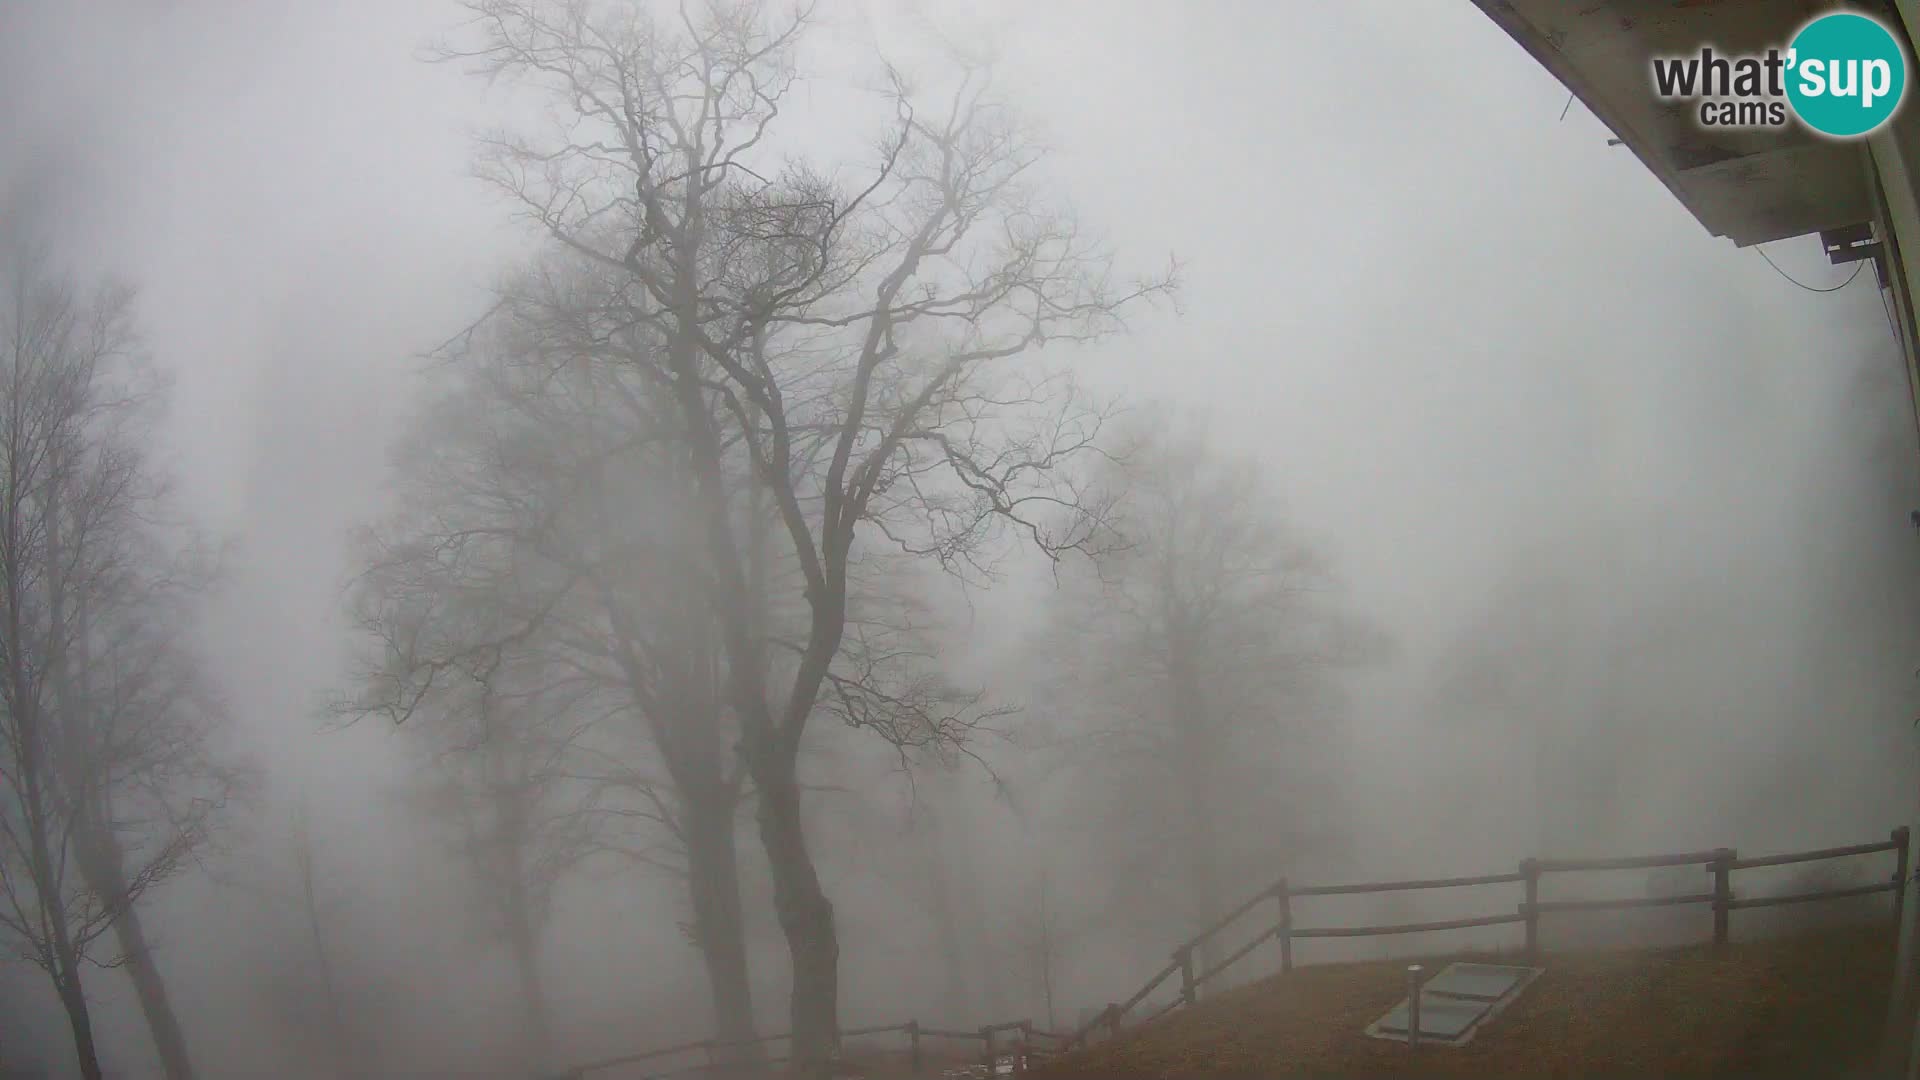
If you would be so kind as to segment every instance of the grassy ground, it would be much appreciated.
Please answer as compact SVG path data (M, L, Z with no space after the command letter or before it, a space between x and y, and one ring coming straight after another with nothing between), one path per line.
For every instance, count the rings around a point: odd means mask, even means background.
M1718 955L1709 945L1652 950L1548 954L1543 975L1465 1047L1426 1047L1412 1053L1401 1043L1366 1038L1363 1029L1404 997L1404 963L1363 963L1304 968L1240 988L1033 1072L1034 1080L1211 1076L1411 1076L1544 1077L1602 1076L1830 1077L1856 1075L1871 1065L1883 1026L1893 963L1893 936L1882 929L1845 929L1769 941L1737 942ZM1446 957L1428 960L1430 972L1451 958Z

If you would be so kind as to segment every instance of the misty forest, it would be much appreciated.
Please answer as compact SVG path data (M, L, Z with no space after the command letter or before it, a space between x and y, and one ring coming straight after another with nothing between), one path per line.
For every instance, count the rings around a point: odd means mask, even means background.
M857 0L419 0L314 4L0 3L0 1076L644 1076L625 1056L686 1044L698 1072L860 1073L868 1029L911 1024L916 1057L981 1058L931 1032L1079 1032L1169 963L1170 951L1275 882L1370 881L1509 872L1527 857L1852 845L1914 818L1920 631L1915 441L1899 347L1870 284L1817 295L1699 228L1563 89L1467 4L1040 4ZM1513 926L1291 944L1305 965L1512 944ZM1326 898L1310 917L1343 926L1459 918L1477 910L1439 891ZM1239 944L1214 937L1176 957L1153 1007ZM1834 278L1811 240L1769 249L1800 282ZM1264 944L1201 994L1273 976L1283 959ZM1598 943L1664 926L1623 917L1553 931ZM1696 886L1655 872L1614 884L1627 896Z

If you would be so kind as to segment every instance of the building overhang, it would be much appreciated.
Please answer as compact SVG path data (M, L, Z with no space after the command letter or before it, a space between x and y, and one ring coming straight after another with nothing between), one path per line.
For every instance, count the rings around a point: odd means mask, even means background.
M1654 93L1650 61L1652 57L1697 54L1704 44L1732 56L1785 46L1805 21L1838 5L1810 0L1472 0L1486 14L1581 100L1711 233L1743 246L1853 226L1873 217L1861 144L1823 139L1794 122L1783 128L1713 130L1699 125L1694 103L1661 101ZM1848 5L1880 13L1873 4Z

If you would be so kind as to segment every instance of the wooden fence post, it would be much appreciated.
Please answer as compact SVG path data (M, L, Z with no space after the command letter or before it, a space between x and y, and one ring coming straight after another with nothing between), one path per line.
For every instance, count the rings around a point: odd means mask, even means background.
M1521 910L1524 919L1525 937L1525 952L1529 963L1537 963L1539 959L1539 927L1538 890L1540 874L1539 865L1537 858L1530 857L1522 860L1519 871L1523 875L1525 895Z
M1290 972L1293 967L1292 944L1292 916L1288 881L1283 876L1276 886L1275 893L1279 908L1279 924L1276 932L1280 942L1281 952L1281 972Z
M994 1043L994 1029L990 1026L984 1026L979 1030L984 1043L984 1062L987 1076L992 1077L995 1073L996 1057Z
M910 1044L909 1051L911 1073L916 1076L922 1072L922 1055L920 1026L917 1020L910 1020L906 1026Z
M1175 957L1179 964L1182 982L1181 995L1184 1004L1189 1007L1193 1006L1197 999L1197 991L1193 961L1193 948L1190 944L1181 946L1175 953Z
M1729 920L1733 896L1731 888L1731 864L1737 856L1732 848L1720 848L1715 851L1712 867L1715 879L1713 904L1714 914L1714 943L1717 948L1726 946L1730 940Z
M1896 859L1893 894L1893 924L1897 936L1901 929L1909 875L1909 830L1907 826L1902 826L1892 830L1891 841L1895 845Z

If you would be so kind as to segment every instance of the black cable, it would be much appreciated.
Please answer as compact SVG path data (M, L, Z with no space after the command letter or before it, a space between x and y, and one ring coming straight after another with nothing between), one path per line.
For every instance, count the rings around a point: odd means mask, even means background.
M1843 283L1830 287L1820 288L1809 286L1795 279L1774 263L1761 246L1755 245L1754 249L1778 274L1791 283L1807 291L1817 293L1828 293L1835 292L1851 284L1854 279L1858 277L1865 264L1864 260L1857 261L1853 272Z

